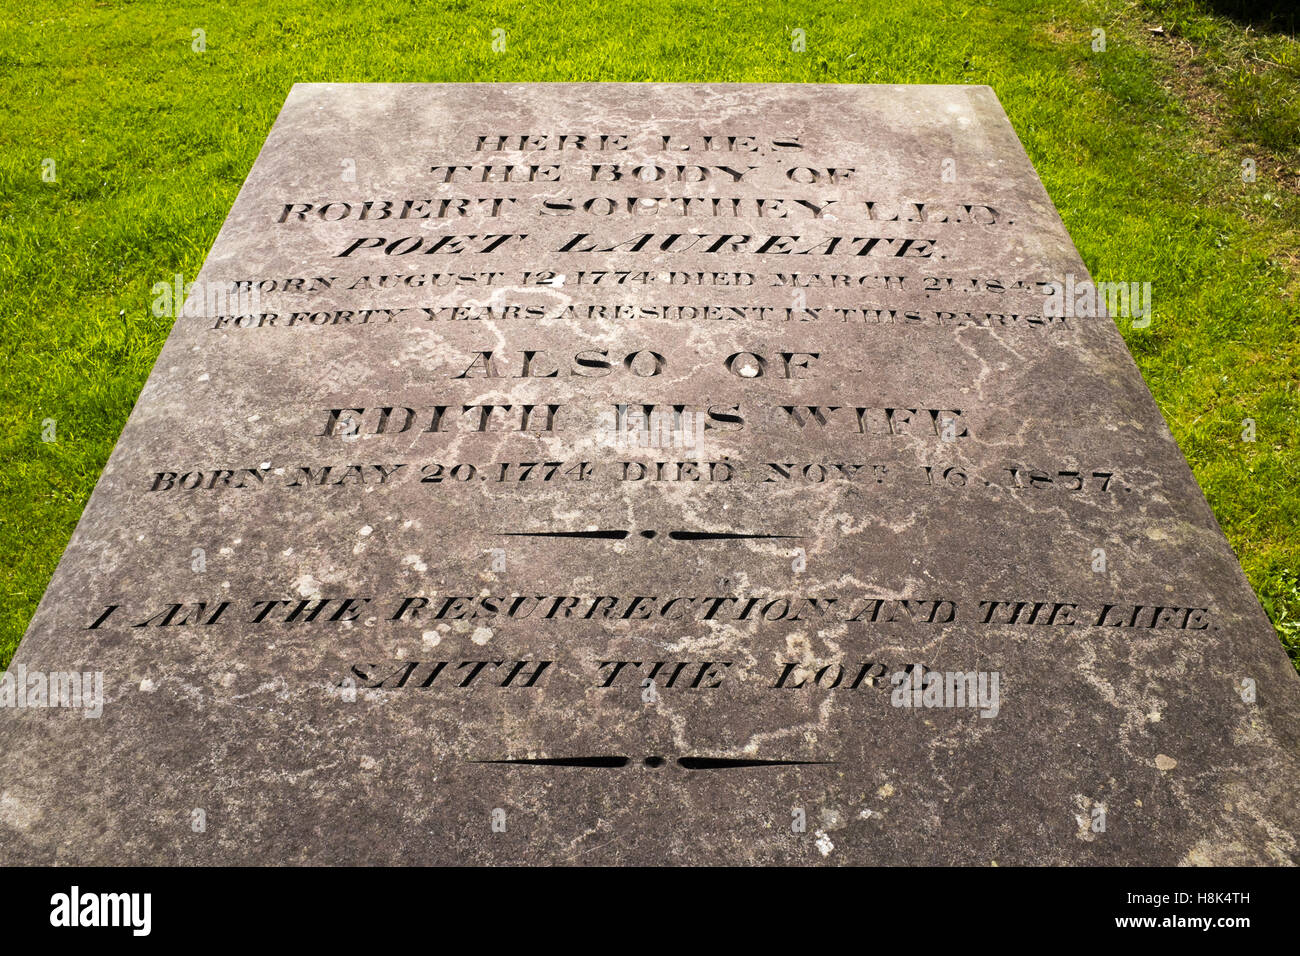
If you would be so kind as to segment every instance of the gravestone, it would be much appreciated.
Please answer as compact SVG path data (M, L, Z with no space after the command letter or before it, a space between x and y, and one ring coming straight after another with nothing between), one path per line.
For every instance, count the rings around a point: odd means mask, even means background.
M1122 287L1095 288L991 89L965 86L438 84L294 86L193 288L179 277L154 289L160 311L185 303L11 666L0 716L0 859L7 863L1294 863L1300 685L1109 315L1137 324L1175 320L1153 314L1138 262Z

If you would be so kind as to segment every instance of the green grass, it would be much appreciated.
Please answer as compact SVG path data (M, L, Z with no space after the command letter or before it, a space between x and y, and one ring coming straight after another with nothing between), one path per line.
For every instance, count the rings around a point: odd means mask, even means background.
M287 2L207 4L42 0L9 10L0 43L0 566L0 667L8 663L169 329L149 312L152 284L197 271L291 84L306 81L708 81L989 84L995 89L1095 278L1152 281L1156 316L1150 328L1122 331L1287 650L1300 666L1300 315L1296 297L1300 267L1300 56L1293 25L1243 24L1206 12L1205 0L996 1L979 7L960 0L886 0L691 3L655 0L593 4ZM791 51L790 30L806 30L807 52ZM1241 182L1242 159L1256 161L1257 182ZM506 30L506 52L492 52L491 30ZM1256 420L1256 442L1240 440L1244 418ZM1106 52L1091 50L1093 28L1106 30ZM45 419L54 419L57 442L40 440ZM190 49L196 28L206 31L206 52ZM57 182L40 177L45 159L55 162Z

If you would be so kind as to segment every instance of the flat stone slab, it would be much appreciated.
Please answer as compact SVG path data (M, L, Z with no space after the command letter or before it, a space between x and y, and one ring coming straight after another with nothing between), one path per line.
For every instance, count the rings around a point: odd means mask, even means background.
M180 314L11 666L0 708L0 859L7 863L627 863L1136 864L1296 862L1300 684L1108 314L1153 321L1139 273L1099 295L991 89L971 86L435 84L294 86ZM161 284L158 309L187 295Z

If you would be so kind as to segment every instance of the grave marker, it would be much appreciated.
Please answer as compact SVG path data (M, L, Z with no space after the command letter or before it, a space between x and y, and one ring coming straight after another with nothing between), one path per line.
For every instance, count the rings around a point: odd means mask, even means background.
M296 85L215 243L11 666L0 724L0 855L6 863L1294 863L1300 685L1108 314L1136 324L1153 320L1141 273L1095 287L995 97L987 87L720 85Z

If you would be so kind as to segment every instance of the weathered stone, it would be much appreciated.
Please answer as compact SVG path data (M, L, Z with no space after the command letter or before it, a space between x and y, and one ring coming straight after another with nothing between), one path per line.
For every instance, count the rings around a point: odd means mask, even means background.
M0 719L0 858L7 862L1294 863L1300 685L994 94L986 87L542 85L297 85L223 227L15 658ZM66 673L89 674L83 708L40 706L84 688ZM1136 322L1151 321L1142 287L1125 287Z

